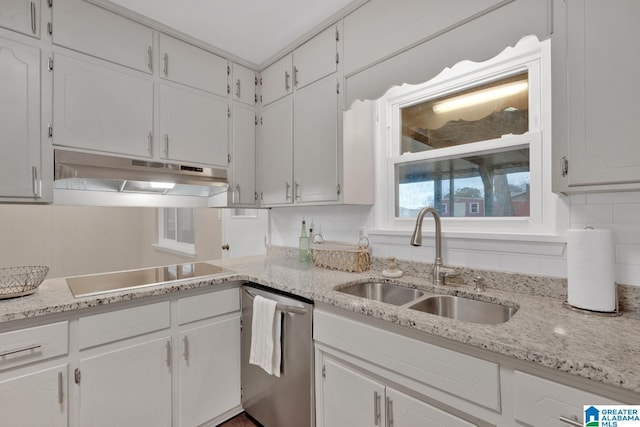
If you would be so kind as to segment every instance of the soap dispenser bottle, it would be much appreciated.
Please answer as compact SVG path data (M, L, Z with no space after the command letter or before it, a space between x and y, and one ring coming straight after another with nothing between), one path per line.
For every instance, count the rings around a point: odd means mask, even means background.
M301 233L299 239L299 262L308 262L310 258L309 249L309 238L307 234L306 226L306 222L304 219L302 220Z

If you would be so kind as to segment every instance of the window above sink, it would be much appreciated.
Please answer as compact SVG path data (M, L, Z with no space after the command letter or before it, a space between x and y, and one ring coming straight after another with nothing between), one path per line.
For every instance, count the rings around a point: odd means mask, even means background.
M541 42L531 35L482 64L463 61L421 85L405 85L390 89L375 105L378 119L375 133L378 153L375 216L375 230L410 230L420 208L432 205L442 216L446 233L485 233L554 234L559 224L566 222L563 211L557 208L558 198L551 190L550 178L551 152L551 91L550 40Z

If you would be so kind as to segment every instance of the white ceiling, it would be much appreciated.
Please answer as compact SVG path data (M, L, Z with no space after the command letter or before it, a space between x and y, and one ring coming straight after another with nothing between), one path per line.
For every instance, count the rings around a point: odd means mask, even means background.
M256 65L260 65L352 2L353 0L174 0L109 0L112 2L215 46Z

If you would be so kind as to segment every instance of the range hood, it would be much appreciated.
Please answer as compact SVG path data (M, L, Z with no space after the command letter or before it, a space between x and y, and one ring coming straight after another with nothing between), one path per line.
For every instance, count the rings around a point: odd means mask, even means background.
M142 160L56 149L54 153L54 188L65 190L81 190L129 193L139 193L204 197L210 197L226 191L228 187L227 170L222 168L198 167L176 163Z

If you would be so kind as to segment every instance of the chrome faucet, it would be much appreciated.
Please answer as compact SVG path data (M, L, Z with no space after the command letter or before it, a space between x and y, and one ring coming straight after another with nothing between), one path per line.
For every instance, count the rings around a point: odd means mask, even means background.
M435 258L433 272L433 281L435 285L445 285L445 277L451 277L457 274L455 270L443 267L441 252L441 225L440 216L434 208L428 207L421 209L417 217L416 224L411 239L410 244L414 246L422 246L422 225L424 217L427 213L431 213L435 222Z

